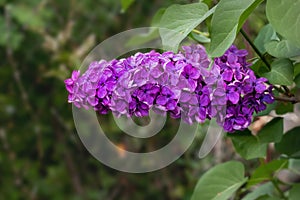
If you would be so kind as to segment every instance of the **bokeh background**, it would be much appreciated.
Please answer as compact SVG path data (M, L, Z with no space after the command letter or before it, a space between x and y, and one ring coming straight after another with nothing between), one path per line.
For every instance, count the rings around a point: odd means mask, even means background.
M105 166L91 156L83 146L76 133L72 116L71 105L67 103L67 93L64 86L63 80L70 76L72 70L79 68L82 61L92 48L107 38L120 32L133 28L149 26L154 15L160 8L167 7L174 3L184 4L194 2L185 0L137 0L123 13L120 0L86 0L82 1L72 0L61 1L55 0L0 0L0 150L0 199L4 200L25 199L31 200L40 199L73 199L77 200L84 199L132 199L189 199L196 183L201 174L215 164L232 159L239 159L233 152L231 144L227 141L219 142L211 154L204 159L198 159L197 155L205 130L205 125L202 125L195 141L188 151L178 160L165 169L145 174L129 174L117 171ZM153 149L170 141L177 128L170 122L162 133L148 141L134 140L124 135L115 124L110 115L100 117L111 139L121 147L138 151L144 151ZM264 16L259 9L251 16L246 28L250 34L255 35L257 30L266 23Z

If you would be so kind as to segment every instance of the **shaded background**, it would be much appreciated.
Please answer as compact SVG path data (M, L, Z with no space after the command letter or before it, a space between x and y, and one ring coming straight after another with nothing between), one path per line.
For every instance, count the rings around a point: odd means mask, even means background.
M213 165L236 157L228 141L220 142L209 157L202 160L197 159L197 152L201 143L201 133L197 134L197 138L190 149L178 160L167 168L155 172L144 174L129 174L116 171L105 166L91 156L85 149L77 136L72 117L71 105L67 103L67 93L64 86L63 80L70 76L72 70L79 68L81 62L91 49L105 39L118 33L132 28L149 26L151 19L159 8L168 6L174 3L186 4L193 1L175 0L136 1L125 13L121 13L121 3L117 0L87 0L83 1L69 0L64 1L46 0L0 0L0 100L0 199L125 199L189 199L197 180L203 172ZM163 145L172 139L176 127L167 126L162 133L148 142L129 139L116 127L111 116L101 116L100 120L105 124L105 129L111 133L109 137L121 147L138 151L152 149L158 145ZM248 24L248 32L256 34L254 30L258 30L266 22L259 8ZM205 131L205 124L200 130Z

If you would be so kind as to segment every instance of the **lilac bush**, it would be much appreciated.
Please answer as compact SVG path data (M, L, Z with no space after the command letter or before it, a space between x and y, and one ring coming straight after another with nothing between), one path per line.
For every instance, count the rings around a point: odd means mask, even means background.
M228 132L245 129L250 125L253 113L266 109L266 104L273 102L272 87L267 84L267 78L257 78L246 61L247 50L238 50L235 46L231 46L222 57L216 58L210 68L211 61L207 56L205 48L199 45L182 46L182 51L178 53L168 52L161 53L153 51L146 53L137 53L130 57L117 60L92 62L86 72L81 75L79 71L73 71L71 78L65 80L66 88L69 93L68 102L72 103L79 108L83 107L87 109L91 107L100 114L106 114L110 111L117 116L124 115L128 117L134 116L139 117L147 116L150 109L162 115L169 113L172 118L181 118L189 124L203 122L207 119L216 118L218 123Z

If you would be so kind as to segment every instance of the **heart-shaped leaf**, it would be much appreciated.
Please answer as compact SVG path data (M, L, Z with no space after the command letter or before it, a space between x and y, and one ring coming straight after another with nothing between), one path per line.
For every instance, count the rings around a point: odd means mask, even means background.
M264 74L262 75L267 78L268 78L269 82L273 84L286 85L292 85L293 83L293 75L294 71L292 62L288 59L277 59L279 60L275 60L271 65L271 71Z
M214 9L208 10L207 4L201 3L192 3L194 4L180 5L173 5L167 8L164 14L161 19L159 27L160 27L159 32L161 36L163 45L166 49L170 50L177 51L178 46L183 39L196 27L209 16L214 12Z
M268 0L266 6L266 14L269 21L272 25L275 30L281 35L292 42L299 47L300 47L300 28L299 24L300 20L300 14L299 10L300 6L300 0Z
M298 56L300 55L300 49L291 42L287 40L283 40L281 41L271 41L265 44L265 48L267 52L271 55L275 57L282 58L289 58L293 57Z
M222 200L227 199L232 196L234 192L246 182L247 178L244 177L244 166L239 162L235 161L231 161L226 163L220 164L212 168L201 177L198 182L195 188L193 195L191 199L194 200L204 199L207 200Z
M221 0L218 5L212 18L211 25L211 43L209 53L211 57L218 57L224 54L224 53L230 46L233 42L240 27L241 27L245 20L251 12L247 12L247 9L253 10L261 1L259 0L242 0L244 1L238 0Z

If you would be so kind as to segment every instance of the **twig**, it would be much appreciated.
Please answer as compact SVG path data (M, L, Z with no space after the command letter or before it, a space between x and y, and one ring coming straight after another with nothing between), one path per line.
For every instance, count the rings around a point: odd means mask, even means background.
M280 87L273 85L274 88L279 92L286 95L284 90ZM270 85L272 84L268 82Z
M293 95L290 91L288 87L283 85L284 86L282 86L285 91L285 94L290 97L294 96Z
M291 97L287 97L275 96L274 99L278 101L287 102L291 102L292 104L299 103L300 101L300 99L297 98L293 96Z
M245 30L241 29L240 32L243 36L245 39L250 45L256 53L266 65L267 66L269 70L271 70L271 66L270 65L265 58L260 52L256 46L254 44L249 37L244 31Z

